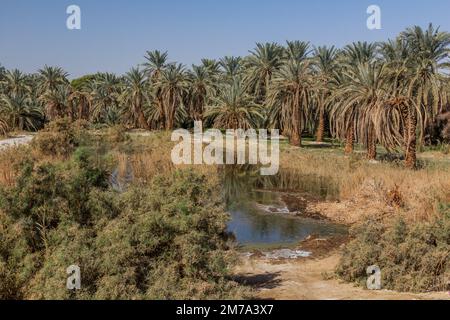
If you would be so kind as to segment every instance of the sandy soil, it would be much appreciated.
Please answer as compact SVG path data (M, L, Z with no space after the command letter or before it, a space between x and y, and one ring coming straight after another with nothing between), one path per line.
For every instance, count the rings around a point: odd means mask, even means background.
M257 298L264 299L295 300L411 300L446 299L450 300L450 295L446 293L412 294L406 293L399 293L386 290L370 291L336 279L328 279L333 273L333 271L339 260L339 253L335 251L328 256L317 259L302 258L293 260L272 261L262 257L250 258L242 258L242 264L235 270L239 281L249 284L256 290Z

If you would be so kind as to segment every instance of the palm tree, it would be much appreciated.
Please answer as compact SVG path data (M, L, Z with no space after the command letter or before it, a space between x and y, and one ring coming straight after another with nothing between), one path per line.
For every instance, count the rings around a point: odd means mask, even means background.
M31 89L29 80L27 75L16 69L11 71L7 71L2 75L1 84L5 91L11 94L16 95L24 95L28 93Z
M313 89L312 73L310 61L306 60L300 61L291 60L275 72L269 91L268 98L268 104L271 109L271 123L279 122L284 132L288 132L290 136L290 143L295 146L301 146L301 136L309 109L310 94Z
M371 44L367 42L356 42L346 46L343 50L337 57L337 61L340 67L334 74L331 84L334 92L329 101L333 103L332 110L330 114L330 123L335 135L345 139L345 153L348 154L353 152L355 137L360 106L355 104L351 105L345 104L345 97L342 92L348 83L352 81L351 75L359 73L355 69L357 65L370 64L376 62L377 44ZM341 109L344 104L345 107Z
M92 93L90 85L90 81L86 84L84 84L78 87L71 85L71 93L68 99L70 104L75 107L74 114L79 120L83 119L84 120L89 120L91 115L92 103Z
M220 59L219 66L223 68L225 80L228 81L232 82L235 77L240 76L240 75L242 71L242 57L226 56L224 58Z
M184 107L183 104L184 97L187 93L189 84L187 78L184 66L181 64L170 64L168 68L161 73L161 77L155 84L155 85L161 93L163 107L165 118L165 130L171 130L174 128L177 111Z
M387 90L387 69L384 63L368 63L366 62L347 70L348 83L336 93L342 96L338 110L343 116L343 121L353 121L357 124L356 129L357 136L367 148L367 155L368 159L376 159L376 146L379 136L386 134L385 122L379 116L383 111L390 97ZM349 114L354 114L354 117L344 117ZM344 123L344 127L348 127L351 125Z
M38 71L38 84L37 91L39 96L38 100L44 104L46 112L46 117L50 120L67 115L73 116L70 103L68 99L71 94L67 78L68 74L62 69L58 67L50 67L46 65Z
M385 135L382 143L385 145L395 147L396 145L405 148L405 153L408 140L408 132L407 125L409 108L415 107L415 102L408 97L408 82L411 76L412 60L412 55L406 41L399 37L397 39L388 41L380 44L380 52L382 59L386 66L387 71L386 76L386 83L388 87L389 100L386 102L384 119L385 118L386 126L394 126L398 122L398 132L402 137L400 140L395 133L389 135ZM395 132L391 128L390 132Z
M283 63L283 48L275 43L267 43L265 44L257 43L256 48L252 51L250 51L251 55L247 57L245 65L246 69L246 76L245 80L251 91L257 98L257 102L262 103L266 100L266 93L269 87L272 76L277 70L279 70Z
M201 59L201 66L206 69L209 74L213 78L217 77L220 73L220 62L217 61L213 59L209 59L203 58L205 59Z
M11 94L2 94L0 97L0 111L2 115L2 121L0 121L0 129L5 133L5 128L15 128L19 130L36 130L40 124L43 116L39 106L25 95L18 95L9 93Z
M204 109L207 102L208 97L212 95L214 91L213 80L209 71L205 67L192 65L192 71L188 72L189 89L188 90L188 102L190 117L196 121L202 121L203 117Z
M155 51L147 51L145 56L143 57L148 61L143 64L144 68L145 71L150 79L154 80L158 79L163 70L167 67L168 51L162 52L158 50L153 50Z
M230 83L226 83L220 88L218 96L213 97L211 105L207 109L206 116L213 124L215 128L224 129L244 129L255 128L258 122L262 117L260 112L261 106L254 102L254 99L248 94L246 92L241 79L237 77Z
M68 75L62 68L58 67L50 67L46 65L44 68L38 71L40 76L38 81L40 82L39 87L41 93L55 91L58 86L69 84L67 79Z
M415 107L408 108L407 125L406 166L413 169L416 165L416 140L417 128L422 132L428 117L435 117L439 112L442 106L446 101L445 91L441 90L443 78L440 71L448 66L450 38L450 34L446 32L442 32L434 28L431 23L428 28L424 30L418 26L409 28L401 34L401 37L406 40L411 51L412 69L412 74L408 82L408 96L415 101ZM418 122L421 116L423 120Z
M153 96L156 108L153 108L150 121L152 127L162 127L165 125L164 122L166 117L163 102L162 94L161 90L158 86L154 86L154 84L161 80L162 74L164 70L168 67L169 63L167 62L168 58L168 54L167 51L163 52L157 50L153 51L147 51L145 58L147 61L144 65L147 74L149 78L149 87L150 95Z
M113 109L117 110L119 105L119 99L121 94L121 90L122 84L121 79L115 75L111 73L102 73L96 75L93 81L90 81L87 85L86 91L90 92L90 102L91 108L90 117L98 121L103 119L107 116L109 109Z
M150 128L148 123L144 112L145 104L147 100L146 87L146 83L147 79L144 71L139 70L139 68L133 68L128 72L127 72L124 78L125 83L123 92L121 96L121 100L125 108L125 114L127 114L133 125L135 127L143 129L148 129Z
M331 93L331 89L330 82L333 77L333 72L335 72L337 68L337 63L336 59L338 52L334 46L328 47L323 46L315 48L314 66L316 70L315 77L318 85L316 90L317 94L318 118L318 122L316 136L316 142L322 142L325 128L325 115L326 103Z
M73 116L71 104L69 98L71 94L70 87L67 85L58 85L52 90L48 90L39 96L39 101L43 103L45 107L45 115L48 120L54 120L59 117L63 117L68 115L71 117Z
M309 54L311 53L310 49L310 45L309 42L297 41L287 41L285 51L285 55L287 60L302 61L308 58Z

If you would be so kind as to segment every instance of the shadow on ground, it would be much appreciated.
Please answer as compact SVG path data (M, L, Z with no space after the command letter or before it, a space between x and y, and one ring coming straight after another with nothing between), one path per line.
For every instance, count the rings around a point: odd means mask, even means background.
M252 287L254 289L273 289L281 284L281 272L275 272L276 273L251 274L240 274L233 277L233 280L243 285Z

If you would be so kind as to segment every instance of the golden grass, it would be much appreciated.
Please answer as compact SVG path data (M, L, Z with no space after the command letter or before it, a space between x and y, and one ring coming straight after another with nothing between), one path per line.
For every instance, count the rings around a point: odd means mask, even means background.
M30 156L30 147L23 145L21 146L14 146L6 148L0 151L0 186L13 186L18 175L19 171L18 164L23 161L26 157Z
M442 162L432 163L419 170L413 171L404 168L397 164L385 162L370 163L361 156L354 155L349 157L344 156L340 150L326 150L321 151L295 148L285 148L281 153L280 165L281 169L300 174L312 174L329 179L330 183L336 184L339 190L339 197L340 201L354 202L366 197L367 205L371 202L386 208L377 208L381 211L387 209L391 212L404 213L413 220L430 218L436 211L436 206L440 203L450 203L450 163ZM369 208L361 207L356 209L362 212Z

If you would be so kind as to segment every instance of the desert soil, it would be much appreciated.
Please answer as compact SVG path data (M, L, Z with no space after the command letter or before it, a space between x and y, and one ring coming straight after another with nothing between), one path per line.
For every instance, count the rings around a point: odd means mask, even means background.
M309 258L288 259L270 260L259 254L255 254L250 257L242 257L242 262L235 270L236 278L239 282L244 283L252 287L255 291L257 298L262 299L291 300L435 300L450 299L450 293L445 292L420 294L402 293L386 290L371 291L342 281L334 277L334 271L339 261L342 244L347 240L339 239L317 239L313 238L301 245L298 249L311 251L313 255Z

